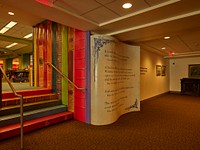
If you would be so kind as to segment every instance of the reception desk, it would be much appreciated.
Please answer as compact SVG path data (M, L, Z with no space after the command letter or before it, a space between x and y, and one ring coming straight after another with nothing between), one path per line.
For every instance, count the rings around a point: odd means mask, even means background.
M184 78L182 79L181 80L181 94L185 94L197 96L200 96L200 78Z

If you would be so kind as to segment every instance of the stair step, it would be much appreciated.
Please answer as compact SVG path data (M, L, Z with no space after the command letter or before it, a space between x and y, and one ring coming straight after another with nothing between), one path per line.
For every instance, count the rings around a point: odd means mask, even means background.
M38 109L46 108L47 107L56 106L61 104L61 101L57 99L53 100L49 100L37 102L30 103L24 104L24 112L26 111L30 111ZM3 116L9 114L15 114L20 113L20 105L14 105L16 106L11 106L0 108L0 116Z
M24 122L24 133L25 133L41 128L55 124L61 122L68 120L73 119L73 113L71 112L63 112L55 114L49 116L43 117L40 118L27 121ZM16 123L18 124L9 125L9 126L0 127L0 140L6 139L9 138L16 136L20 134L20 123Z
M67 110L66 106L62 105L58 105L58 106L49 107L35 110L31 111L28 111L24 112L24 121L28 121L29 120L38 118L43 117L54 114L62 112L66 112ZM2 116L0 118L0 127L9 125L19 123L20 118L20 114L19 113L17 114L8 115Z
M56 99L58 98L57 94L53 93L48 93L50 94L36 95L28 96L24 96L23 99L24 104L27 103L31 103L33 102L42 101ZM20 99L17 97L13 98L7 98L2 100L2 105L3 107L8 106L19 105L20 103Z
M35 95L39 95L52 93L52 89L44 88L42 89L27 90L17 91L17 93L24 96ZM14 92L3 92L2 95L2 99L4 99L15 98L16 96L12 93Z

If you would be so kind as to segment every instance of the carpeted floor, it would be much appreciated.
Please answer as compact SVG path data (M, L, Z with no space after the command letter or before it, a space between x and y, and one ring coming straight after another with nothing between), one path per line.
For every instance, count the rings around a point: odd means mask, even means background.
M110 125L102 126L95 126L72 120L32 132L25 135L24 146L26 150L200 150L200 97L187 96L175 94L167 94L147 100L141 102L141 112L134 112L126 114L120 117L118 121ZM20 150L20 141L19 137L17 137L0 142L0 150Z

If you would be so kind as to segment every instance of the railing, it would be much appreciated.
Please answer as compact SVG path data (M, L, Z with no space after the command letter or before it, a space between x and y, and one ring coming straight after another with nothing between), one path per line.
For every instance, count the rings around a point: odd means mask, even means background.
M11 89L13 91L14 95L20 98L20 125L21 131L20 129L21 136L20 138L21 142L20 140L21 144L20 142L21 146L21 149L23 149L24 142L23 141L23 96L19 94L18 95L14 87L6 75L6 74L0 65L0 75L2 73ZM0 77L2 77L1 75Z
M86 89L85 88L81 88L79 87L74 83L65 75L58 69L52 64L48 62L45 63L50 66L54 69L63 77L69 81L69 83L70 83L77 89L83 91L81 92L85 92Z

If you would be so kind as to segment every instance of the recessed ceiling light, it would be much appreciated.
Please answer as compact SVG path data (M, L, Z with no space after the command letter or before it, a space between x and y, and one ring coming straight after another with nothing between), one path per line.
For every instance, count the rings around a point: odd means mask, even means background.
M171 37L168 36L164 37L164 39L171 39L169 38Z
M17 24L17 22L10 21L6 26L6 27L11 28Z
M12 12L8 12L9 15L14 15L14 13Z
M163 50L164 50L167 48L165 47L160 48Z
M5 27L0 30L0 33L4 34L6 32L11 28L17 24L17 22L14 22L12 21L8 23Z
M125 9L128 9L132 7L132 4L130 3L125 3L121 6Z

